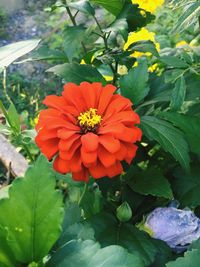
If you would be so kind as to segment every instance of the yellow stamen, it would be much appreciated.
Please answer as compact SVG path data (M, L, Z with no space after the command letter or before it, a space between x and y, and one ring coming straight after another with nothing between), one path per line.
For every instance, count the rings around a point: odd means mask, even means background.
M98 125L99 125L102 119L100 115L97 114L97 109L91 108L89 110L83 113L79 113L81 114L78 116L79 125L82 126L89 128L93 128Z

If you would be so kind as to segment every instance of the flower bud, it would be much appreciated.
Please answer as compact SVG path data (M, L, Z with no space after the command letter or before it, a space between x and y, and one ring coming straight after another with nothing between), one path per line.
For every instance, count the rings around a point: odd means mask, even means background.
M118 218L120 222L126 222L130 220L132 216L132 211L128 203L127 202L123 202L117 209L117 214L116 212L117 218Z

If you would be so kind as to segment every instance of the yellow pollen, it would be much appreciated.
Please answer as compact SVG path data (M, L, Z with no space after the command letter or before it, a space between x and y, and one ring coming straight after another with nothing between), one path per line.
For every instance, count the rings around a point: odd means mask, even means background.
M91 108L89 110L83 113L79 113L81 114L78 116L79 125L82 126L89 128L93 128L98 125L99 125L102 119L100 115L97 114L97 109Z

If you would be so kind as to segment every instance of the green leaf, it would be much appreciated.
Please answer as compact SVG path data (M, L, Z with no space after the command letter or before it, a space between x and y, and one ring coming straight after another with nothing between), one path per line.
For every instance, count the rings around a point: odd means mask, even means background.
M161 58L159 59L167 65L175 68L182 68L184 69L189 67L189 65L184 61L178 58L179 57L171 56L168 55L166 56L159 57Z
M0 225L0 241L1 239L0 246L0 266L3 267L11 267L16 266L16 262L13 254L6 241L6 231L3 231L3 228L2 230Z
M99 5L103 7L111 13L116 16L119 14L122 9L125 2L125 0L108 0L110 1L106 0L90 0L91 2Z
M184 257L179 257L174 261L172 261L166 264L166 267L199 267L200 259L200 251L196 249L189 251L184 254Z
M185 135L185 137L190 147L190 150L195 153L199 155L200 155L200 119L199 117L183 115L184 114L179 114L172 112L162 112L158 115L172 123L177 127L183 131Z
M154 43L151 41L138 41L140 42L136 42L130 45L127 49L128 50L130 50L134 52L134 51L145 52L143 53L149 52L153 54L154 56L159 57L159 54L156 48Z
M165 121L155 117L151 116L143 116L141 119L141 128L143 131L144 135L146 135L150 140L154 140L158 142L164 150L170 153L181 165L185 170L189 170L189 151L187 142L185 140L182 132L176 128L171 124Z
M95 15L95 11L93 7L90 5L89 1L83 0L78 1L69 3L67 3L67 6L71 7L80 11L87 14L91 15Z
M90 65L85 65L87 64L82 65L75 63L65 63L67 64L57 65L47 70L48 72L52 72L57 75L64 79L65 82L73 82L77 84L79 84L84 81L93 82L100 82L104 84L106 84L106 82L102 75L98 72L96 68L95 68Z
M171 107L171 108L173 111L177 111L181 109L182 106L185 99L186 91L186 85L184 76L182 76L176 81L175 86L172 92Z
M95 235L96 239L100 242L102 246L106 246L112 244L117 244L125 248L132 254L140 260L140 267L142 267L151 263L152 263L156 254L157 250L147 233L141 231L131 224L123 224L119 227L119 222L111 215L107 213L102 212L91 218L90 222L95 231Z
M174 174L174 176L177 178L173 180L173 184L174 192L176 193L176 197L180 202L183 208L184 207L189 207L193 208L198 206L200 203L199 193L200 187L200 167L197 165L192 165L191 168L191 173L186 173L179 169L178 168Z
M174 26L173 33L179 32L177 33L179 33L183 31L190 26L195 24L195 22L198 22L198 18L199 14L200 5L199 1L188 1L188 2L187 6L185 6L183 14L180 16L175 27Z
M55 178L52 173L50 165L44 157L39 157L34 166L30 167L27 171L24 178L19 178L15 180L9 190L9 198L3 199L0 200L0 232L6 233L6 241L17 261L28 264L33 261L37 262L47 255L49 251L60 235L62 219L63 219L62 197L60 193L55 190Z
M169 199L173 198L173 194L169 183L167 179L165 178L160 170L152 167L144 171L134 171L131 179L129 179L128 184L132 189L134 191L141 194L146 195L151 195L159 197L163 197Z
M63 44L64 48L64 50L70 62L72 62L73 59L78 58L80 57L82 48L81 44L84 39L87 38L85 33L86 29L82 26L68 26L64 31L63 36L64 40Z
M132 101L134 105L138 105L145 97L148 93L150 89L147 83L148 81L148 67L146 62L145 60L140 62L138 66L130 70L128 74L121 77L120 81L120 88L123 96L124 96L128 98Z
M13 62L17 59L23 56L31 51L37 47L40 41L41 40L29 40L25 41L22 41L7 45L0 48L0 70L5 67L7 67Z
M71 267L75 267L79 266L84 267L133 267L131 266L138 267L144 267L138 262L138 258L133 255L129 253L123 248L119 246L109 246L101 249L99 244L91 240L81 241L71 240L73 241L69 242L55 253L54 253L52 257L46 266L49 267L64 267L66 266Z
M9 123L11 124L11 127L15 129L16 133L19 133L21 130L20 122L20 118L19 114L18 114L16 109L13 103L11 103L8 110Z
M57 247L61 247L62 246L68 242L73 239L75 239L88 240L86 239L94 240L94 231L88 223L84 221L82 221L81 214L81 208L75 203L67 203L65 209L65 214L64 221L62 227L63 230L61 235L57 243Z

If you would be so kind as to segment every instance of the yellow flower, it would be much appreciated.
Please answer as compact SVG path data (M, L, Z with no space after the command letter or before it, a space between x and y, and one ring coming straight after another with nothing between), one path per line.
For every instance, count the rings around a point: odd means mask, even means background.
M181 41L176 44L176 47L180 47L187 46L189 44L185 41L183 40Z
M149 72L153 73L154 72L158 69L158 64L156 63L152 65L148 68Z
M164 4L164 0L132 0L133 5L134 4L138 4L140 8L150 12L153 13L157 10L156 9Z
M139 41L150 41L154 42L158 51L160 50L160 44L158 43L156 43L155 37L155 33L151 32L149 32L146 28L142 28L140 31L136 32L131 32L128 37L128 39L124 46L124 50L126 50L130 45ZM142 56L144 53L135 51L132 55L132 56L137 58ZM149 53L145 53L148 57L149 56L152 54L148 52Z

